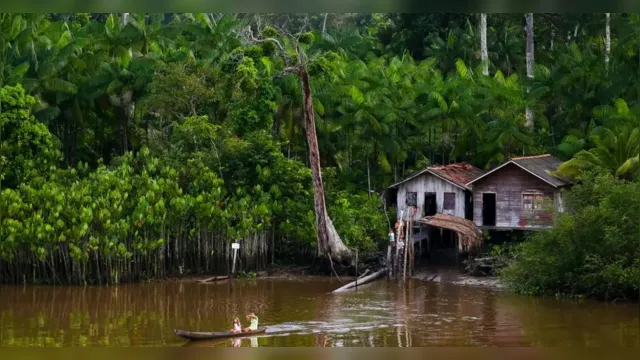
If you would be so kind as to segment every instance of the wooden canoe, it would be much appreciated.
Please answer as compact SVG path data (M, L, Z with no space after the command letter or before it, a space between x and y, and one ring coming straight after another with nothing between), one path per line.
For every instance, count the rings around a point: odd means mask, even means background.
M174 333L178 336L188 340L204 340L217 339L239 337L244 337L251 336L264 333L266 332L266 327L261 327L254 331L237 333L229 332L195 332L182 330L178 329L174 329Z

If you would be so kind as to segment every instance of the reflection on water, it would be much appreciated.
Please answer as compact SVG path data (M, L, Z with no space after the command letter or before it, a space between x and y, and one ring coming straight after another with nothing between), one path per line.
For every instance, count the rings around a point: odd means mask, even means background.
M171 282L90 288L76 287L0 287L0 346L165 346L264 347L278 346L345 347L478 346L640 346L639 318L637 305L614 305L592 302L577 303L552 299L534 299L486 289L412 281L405 283L381 281L362 287L358 292L327 294L339 285L334 280L323 278L267 279L208 284ZM258 336L187 343L173 334L175 328L196 331L223 331L230 328L234 317L244 318L251 311L260 316L260 326L267 326L267 332Z

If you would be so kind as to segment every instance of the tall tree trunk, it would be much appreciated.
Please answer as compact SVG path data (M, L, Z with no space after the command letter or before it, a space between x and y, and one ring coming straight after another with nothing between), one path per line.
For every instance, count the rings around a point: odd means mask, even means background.
M130 145L129 132L129 125L133 122L133 118L135 113L135 107L136 103L133 97L133 91L129 89L124 92L122 96L121 103L122 109L124 114L122 127L123 135L122 142L123 140L123 154L130 150L129 143Z
M367 173L368 187L368 191L369 199L371 196L371 185L370 168L369 161L369 157L368 154L366 159L367 161Z
M485 76L489 75L488 64L487 36L487 14L482 12L480 20L480 30L481 50L482 72Z
M533 30L533 13L525 13L526 27L526 68L527 78L531 81L534 77L534 53ZM525 120L525 126L529 128L529 129L533 129L534 123L534 118L532 109L528 105L526 109ZM527 88L527 93L529 93L530 87L529 85Z
M322 33L325 33L326 31L326 25L327 21L328 13L325 13L324 16L322 31Z
M327 213L324 194L318 143L317 138L314 117L314 112L309 79L305 65L301 60L299 63L299 75L303 99L303 109L305 128L305 132L309 149L309 162L312 172L312 179L314 190L314 208L316 217L318 250L320 254L326 255L331 258L338 260L351 257L350 250L345 246L334 227L333 223Z
M610 55L611 43L610 22L610 13L606 13L606 18L605 39L605 68L608 72L609 67Z

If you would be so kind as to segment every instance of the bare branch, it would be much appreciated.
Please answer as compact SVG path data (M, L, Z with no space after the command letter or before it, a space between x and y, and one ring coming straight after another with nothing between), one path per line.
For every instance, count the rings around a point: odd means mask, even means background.
M259 43L263 42L270 41L276 44L283 53L286 53L284 48L282 44L277 39L273 38L269 38L259 39L255 37L252 30L250 26L247 26L244 31L243 34L248 43Z
M309 27L310 27L309 14L307 13L306 12L302 27L301 28L299 33L301 34L304 33L308 26Z
M279 78L284 76L288 74L297 73L299 72L299 67L297 66L291 66L285 68L275 76L275 78Z

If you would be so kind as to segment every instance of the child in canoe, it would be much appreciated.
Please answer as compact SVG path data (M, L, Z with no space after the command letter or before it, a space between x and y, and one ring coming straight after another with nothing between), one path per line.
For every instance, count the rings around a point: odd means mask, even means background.
M229 332L236 333L242 332L242 328L238 318L236 317L233 321L233 328Z
M258 330L258 317L253 313L251 313L245 317L250 322L250 326L244 329L244 333L245 332L255 331Z

